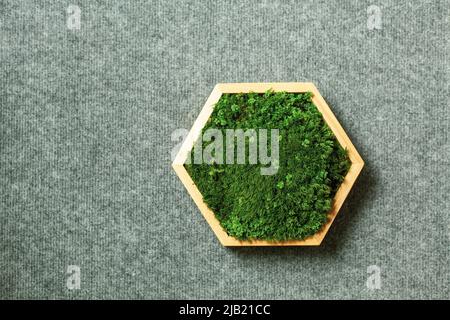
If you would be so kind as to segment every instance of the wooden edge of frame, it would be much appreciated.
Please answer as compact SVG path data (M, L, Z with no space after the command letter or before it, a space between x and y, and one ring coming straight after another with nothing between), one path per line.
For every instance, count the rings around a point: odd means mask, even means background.
M217 84L212 91L210 95L205 104L201 110L200 113L195 121L186 138L182 144L173 162L173 165L184 165L186 160L196 141L200 135L202 130L210 116L213 111L214 105L220 98L222 94Z
M184 165L172 164L172 166L185 187L207 222L219 240L225 246L228 238L233 238L227 235L212 211L208 207L203 200L203 197L185 168Z
M311 89L313 96L312 100L322 114L325 121L333 132L341 145L348 150L350 159L352 163L365 163L361 157L348 136L344 130L326 102L314 84L311 84L312 88Z
M272 89L275 91L298 92L305 92L313 90L315 87L313 83L307 82L302 83L296 82L287 82L285 83L220 83L216 85L222 93L247 93L252 92L261 93L265 92L270 89Z
M351 190L354 184L364 165L363 163L352 163L352 164L348 172L340 186L333 200L333 204L331 209L327 216L328 220L327 222L318 233L314 234L319 242L319 246L323 240L328 232L335 219L341 208L344 202Z

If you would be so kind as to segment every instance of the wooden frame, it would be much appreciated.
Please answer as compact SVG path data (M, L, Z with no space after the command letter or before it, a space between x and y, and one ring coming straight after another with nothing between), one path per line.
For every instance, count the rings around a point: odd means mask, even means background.
M175 171L202 214L223 246L316 246L320 244L324 238L363 167L364 162L327 104L313 83L222 83L216 85L211 93L188 135L182 145L172 165ZM262 240L242 241L228 235L221 226L214 214L207 206L204 202L201 194L186 170L184 164L197 139L200 135L204 126L212 113L214 106L223 93L243 93L256 92L261 93L271 89L275 91L298 92L312 92L313 96L312 100L322 114L325 121L329 126L342 146L347 149L350 160L352 164L348 173L344 179L334 198L333 205L328 215L328 221L319 232L303 240L296 240L277 242L266 241Z

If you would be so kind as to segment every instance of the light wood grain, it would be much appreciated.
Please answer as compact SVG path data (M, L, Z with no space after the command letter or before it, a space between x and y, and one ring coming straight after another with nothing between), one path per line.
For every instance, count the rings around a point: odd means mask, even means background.
M223 83L217 84L210 95L178 153L172 165L176 173L222 245L227 246L315 246L320 245L343 204L359 174L364 166L364 162L349 138L316 87L313 83L295 83ZM253 92L262 93L270 89L275 91L298 92L312 92L313 96L312 100L322 114L325 121L333 132L341 145L348 150L348 154L352 164L348 173L345 177L335 196L332 208L328 214L328 221L319 232L314 235L303 240L298 240L275 242L259 240L249 241L241 241L228 235L221 226L214 214L203 201L203 197L183 165L211 114L215 104L220 98L223 93L244 93Z

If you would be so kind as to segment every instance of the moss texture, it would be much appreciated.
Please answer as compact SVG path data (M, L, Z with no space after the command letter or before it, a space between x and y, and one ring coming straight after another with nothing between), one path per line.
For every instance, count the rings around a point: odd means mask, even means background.
M215 214L222 226L230 236L243 240L262 239L272 241L303 239L319 231L326 221L335 194L350 166L347 153L339 144L317 108L311 101L312 93L290 93L269 91L263 94L254 93L242 94L224 94L215 106L214 110L203 131L212 128L223 130L228 129L279 129L279 169L275 175L261 175L260 164L209 164L185 164L186 168L203 196L205 202ZM211 142L203 142L203 148Z

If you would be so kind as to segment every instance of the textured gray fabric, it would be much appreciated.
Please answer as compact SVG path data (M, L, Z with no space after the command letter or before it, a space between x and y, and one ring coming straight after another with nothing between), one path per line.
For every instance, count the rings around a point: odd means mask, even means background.
M0 1L0 229L0 298L272 298L276 299L399 298L449 298L450 193L449 90L449 29L450 1L439 1L188 1L21 1ZM176 143L169 136L176 128L189 128L216 82L312 81L318 86L367 164L321 248L222 248L170 166L170 152ZM381 7L382 30L367 29L367 7L373 4ZM66 285L68 265L78 265L81 270L81 289L69 291ZM81 30L69 30L66 21L69 3L81 7ZM372 291L366 286L368 265L381 267L381 289Z

